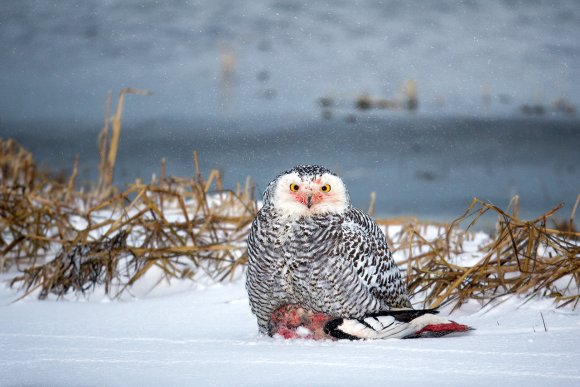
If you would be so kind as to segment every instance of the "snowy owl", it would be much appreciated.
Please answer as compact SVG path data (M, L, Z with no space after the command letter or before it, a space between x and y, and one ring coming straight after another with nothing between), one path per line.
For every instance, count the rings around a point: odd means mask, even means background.
M246 285L252 312L256 315L260 332L269 335L279 334L285 337L306 337L321 338L330 337L354 339L361 338L411 337L420 335L426 326L438 326L432 332L465 330L451 327L454 323L434 315L433 311L412 309L400 271L392 257L384 234L369 215L351 206L348 190L340 177L324 167L306 165L295 167L277 176L268 186L264 194L263 205L252 225L248 238L248 254L249 258Z

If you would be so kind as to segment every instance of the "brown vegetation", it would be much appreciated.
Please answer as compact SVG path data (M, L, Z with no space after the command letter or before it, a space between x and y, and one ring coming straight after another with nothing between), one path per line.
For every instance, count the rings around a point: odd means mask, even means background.
M409 292L413 295L421 294L424 298L423 305L433 308L452 303L455 309L472 298L486 304L504 295L517 294L530 299L537 296L551 297L558 306L571 305L575 308L580 301L580 244L575 242L580 233L571 231L563 231L547 228L547 221L562 205L533 220L525 221L517 218L517 196L514 213L510 215L494 205L475 199L464 214L449 225L440 225L438 237L428 240L423 235L422 226L417 220L407 224L392 238L391 245L395 251L405 252L406 260L400 263L405 270ZM463 243L470 237L469 229L486 213L496 214L498 218L495 235L486 243L479 247L477 264L463 266L459 258L463 251ZM471 219L466 229L462 230L457 226Z
M144 184L138 180L121 193L109 189L107 197L93 192L85 193L74 190L74 174L66 185L55 182L38 173L30 154L9 139L0 143L2 149L0 185L0 228L1 270L6 271L16 268L23 273L12 280L12 285L22 285L27 293L40 289L39 297L44 298L50 293L62 296L70 291L84 292L98 285L104 285L108 294L115 296L136 281L151 268L156 267L163 271L165 278L193 278L197 271L203 271L215 280L222 280L233 274L238 266L246 261L244 251L247 228L255 216L256 210L250 183L233 191L223 189L219 173L215 170L205 179L200 171L194 154L196 175L189 179L162 176L159 180Z

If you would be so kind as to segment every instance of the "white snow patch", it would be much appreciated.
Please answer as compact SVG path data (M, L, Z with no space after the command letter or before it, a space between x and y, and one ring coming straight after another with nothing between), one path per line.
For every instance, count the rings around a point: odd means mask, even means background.
M263 337L258 334L256 321L249 308L243 278L234 283L194 287L160 285L155 296L116 302L65 302L39 301L30 297L16 303L10 303L19 295L6 287L0 288L0 371L3 385L232 385L355 385L371 383L413 385L548 385L554 383L571 385L580 384L580 320L578 311L554 309L550 300L533 301L522 305L522 300L509 298L495 308L481 308L476 302L468 303L449 319L476 327L470 334L435 339L319 342L304 340L286 340Z

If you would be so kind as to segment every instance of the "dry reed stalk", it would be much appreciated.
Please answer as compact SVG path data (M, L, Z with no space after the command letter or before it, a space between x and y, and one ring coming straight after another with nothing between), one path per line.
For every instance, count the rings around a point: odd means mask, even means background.
M71 199L72 199L75 185L75 182L78 175L78 171L79 155L76 155L74 161L73 165L73 169L67 185L67 188L65 200L66 203L70 203Z
M375 206L376 196L376 192L372 191L370 195L370 201L369 208L367 212L370 216L374 216L375 212Z
M113 193L113 187L114 169L119 145L121 129L121 123L124 107L124 102L126 94L132 94L148 96L152 94L150 91L130 88L122 88L118 96L116 112L113 116L109 118L111 94L107 94L105 113L105 119L104 126L98 138L99 153L101 160L99 171L99 188L97 192L100 199ZM109 140L109 122L111 125L111 136Z
M106 178L109 169L107 156L109 145L109 135L110 113L110 109L112 94L109 90L107 94L105 104L105 114L103 127L97 138L97 142L100 162L99 167L99 176L97 190L98 193L106 190L108 178Z
M574 225L574 220L577 209L580 202L580 193L579 193L576 198L575 203L573 206L570 217L569 218L568 231L573 231L575 230Z

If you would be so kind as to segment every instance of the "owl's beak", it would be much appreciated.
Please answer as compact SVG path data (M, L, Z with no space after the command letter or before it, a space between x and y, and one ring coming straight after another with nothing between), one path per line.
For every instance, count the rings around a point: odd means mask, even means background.
M311 196L310 194L306 196L306 204L309 209L311 208L312 204L312 194Z

